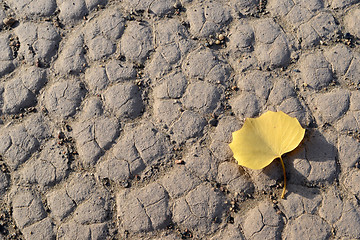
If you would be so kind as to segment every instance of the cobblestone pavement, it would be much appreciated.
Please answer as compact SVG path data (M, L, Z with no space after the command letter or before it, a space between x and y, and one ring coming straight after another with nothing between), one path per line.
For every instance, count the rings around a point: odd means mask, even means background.
M61 240L116 239L206 239L215 240L250 239L360 239L360 142L359 126L360 118L360 4L358 0L105 0L1 0L0 21L0 239L57 239ZM259 172L237 166L228 145L232 132L241 127L246 117L256 117L268 110L283 111L298 119L306 131L305 139L295 151L284 156L288 179L287 199L280 199L283 181L281 166L278 160Z

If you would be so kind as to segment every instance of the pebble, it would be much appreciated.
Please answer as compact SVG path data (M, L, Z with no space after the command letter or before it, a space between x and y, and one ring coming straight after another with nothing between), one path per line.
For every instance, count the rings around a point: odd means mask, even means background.
M225 36L223 34L219 34L218 39L221 41L225 39Z
M8 26L12 26L16 21L14 18L10 17L6 18L4 18L3 21L4 24Z

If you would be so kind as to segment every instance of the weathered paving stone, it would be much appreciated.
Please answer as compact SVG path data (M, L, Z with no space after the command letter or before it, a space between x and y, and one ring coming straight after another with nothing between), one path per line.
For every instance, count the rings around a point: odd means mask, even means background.
M138 117L141 113L144 106L140 94L139 90L137 86L131 83L127 83L121 84L120 83L110 87L104 92L103 97L105 107L115 114L117 117L122 118L128 117L129 118L134 118Z
M4 91L3 96L4 100L3 108L3 112L8 114L12 114L17 113L22 109L36 105L36 95L45 84L47 80L45 71L36 67L22 68L22 73L4 84Z
M65 81L59 81L54 83L45 93L45 100L44 104L49 113L55 117L66 118L72 116L76 113L76 109L80 104L85 94L85 90L80 82L76 80L71 80Z
M221 29L231 18L230 12L227 6L214 1L215 2L193 3L195 4L187 9L187 17L189 21L190 25L190 31L194 36L201 37L207 37L212 34L215 34L221 30Z
M216 56L213 51L206 49L199 49L194 51L188 54L187 58L184 61L182 65L182 69L185 75L190 79L194 79L205 80L211 83L216 84L220 83L224 84L227 82L229 75L229 68L227 64Z
M76 145L80 156L85 166L91 166L95 165L99 158L113 144L115 139L119 136L119 128L120 128L118 120L114 117L104 116L103 111L102 104L99 98L91 98L85 103L84 110L79 117L79 121L73 124L73 135L76 140Z
M234 56L234 58L238 58L245 52L252 52L255 42L255 37L253 28L248 24L245 22L237 22L237 23L233 25L228 36L229 40L229 45L230 51Z
M192 138L197 137L202 135L202 132L206 124L206 120L199 114L195 112L188 110L187 110L182 113L180 117L173 125L171 129L172 134L171 137L178 143L183 143Z
M216 158L208 148L204 148L200 146L196 145L190 149L188 153L185 157L184 160L186 164L186 168L190 171L194 173L194 175L199 177L201 179L215 180L217 175L217 171L218 171L217 167L219 163L219 159Z
M326 220L329 224L333 224L339 220L342 214L344 205L338 189L334 188L330 188L325 194L324 192L323 198L320 209L319 210L319 216Z
M247 194L252 193L254 189L254 187L251 181L248 176L246 176L245 172L242 170L240 170L240 166L236 163L228 162L224 162L219 165L217 179L219 183L226 185L226 188L230 191L234 193L236 192L244 195Z
M168 195L162 186L157 183L152 183L147 186L130 193L126 190L125 190L117 195L117 213L118 215L120 228L136 232L148 231L161 229L167 226L170 221L170 213L168 204Z
M173 221L178 224L192 230L195 236L203 236L207 234L211 233L215 231L219 224L213 220L217 217L220 219L225 207L224 201L224 197L220 193L213 190L209 184L204 183L200 185L183 197L178 199L174 202L173 209Z
M219 231L218 232L216 235L209 239L212 240L223 240L230 239L245 240L245 238L240 230L241 229L236 226L232 225L227 225L227 227L226 228Z
M280 237L279 230L283 225L282 221L280 217L270 203L266 202L261 202L259 205L247 212L242 224L242 228L246 239L275 239Z
M329 49L327 49L324 53L324 55L327 61L331 64L333 72L335 72L338 77L344 75L347 71L353 58L353 55L351 50L347 47L342 44L338 44L333 47Z
M318 216L316 215L304 214L294 220L290 221L287 225L284 230L284 239L312 238L311 237L316 235L317 239L324 239L324 240L329 238L331 234L331 229L329 225L322 219Z
M41 239L47 239L52 240L50 239L55 239L54 226L54 224L50 218L46 218L30 226L23 229L23 233L26 239L32 240Z
M290 184L287 188L287 193L285 199L282 199L279 204L279 208L289 221L297 218L304 214L315 214L319 209L321 205L321 200L326 201L324 197L322 200L320 193L317 189L308 189L300 185L296 185Z
M69 239L90 240L100 240L105 238L108 234L108 227L106 223L98 223L94 224L84 225L78 223L73 220L70 221L62 224L61 224L57 231L56 239L63 240Z
M314 54L310 54L303 57L300 61L300 67L302 79L304 84L308 87L315 90L319 90L329 85L333 80L333 75L330 64L326 60L322 53L316 53Z
M67 175L68 167L68 163L67 152L66 148L61 146L55 141L49 141L44 147L38 157L34 161L30 161L26 163L21 171L21 181L27 184L35 184L39 185L42 189L50 187L56 183L61 181Z
M346 1L340 0L332 0L331 3L331 8L335 9L339 9L347 7L352 5L356 3L358 1L354 0L344 0Z
M64 43L62 47L60 46L58 57L55 63L54 67L56 71L64 75L68 75L70 73L77 73L83 71L85 66L86 66L87 62L84 55L85 52L83 48L84 42L84 37L82 31L74 31L68 38Z
M301 39L301 46L304 48L309 48L318 45L320 42L320 40L329 40L333 39L336 35L336 31L338 30L338 26L333 16L329 13L325 12L321 12L310 20L299 27L297 35L298 39Z
M55 27L50 23L32 24L34 23L27 22L26 23L20 24L15 30L16 35L19 37L20 47L19 51L19 55L25 58L27 62L32 62L35 64L36 61L40 61L40 64L48 65L51 57L55 55L58 49L58 44L60 40L60 36L57 31Z
M273 20L267 19L262 19L255 22L254 24L255 38L257 43L255 49L255 53L259 61L259 65L263 68L269 67L272 69L279 67L284 67L288 65L290 61L290 49L287 37L282 31L279 25L276 24Z
M2 76L12 71L15 67L12 60L13 60L13 52L9 45L10 44L9 39L10 38L8 34L0 34L0 48L2 53L0 57L0 76Z
M355 238L355 239L360 237L359 223L360 217L360 213L356 202L355 204L350 201L346 201L344 204L342 213L340 219L335 224L336 233L337 237L342 237Z
M69 197L65 189L59 189L61 190L54 191L47 194L47 202L49 207L51 211L51 215L57 220L61 220L70 214L73 210L75 206L75 204L73 200Z
M290 165L288 169L291 174L293 174L290 180L292 182L299 184L304 181L308 181L314 183L325 183L332 182L335 178L337 174L336 166L337 150L334 144L336 144L336 137L334 132L314 131L310 131L307 139L299 149L293 153L289 160Z
M194 83L189 84L185 93L183 99L184 106L188 109L197 111L203 113L210 113L216 108L220 101L221 91L219 88L206 82L199 81Z
M1 171L0 172L0 193L2 197L3 195L7 190L10 182L9 180L9 177L5 172ZM0 198L1 200L1 196Z
M360 145L359 141L349 136L341 135L339 138L338 151L339 149L339 160L341 168L345 170L346 169L354 167L357 162L359 161L360 155Z
M318 114L317 119L319 123L333 123L345 114L349 108L350 102L350 95L348 91L344 89L334 89L333 91L322 94L317 95L315 99L312 100L316 108L315 111Z
M13 10L20 16L25 16L33 18L36 17L45 16L49 16L55 12L56 8L56 0L42 1L30 1L32 0L21 1L11 0L7 2Z
M0 137L1 141L0 150L0 154L3 156L5 161L9 168L13 170L18 168L18 166L27 161L30 156L38 149L39 143L37 139L33 136L21 125L16 125L9 128L2 129Z
M186 168L182 166L178 166L172 171L163 177L162 181L161 182L162 184L169 194L170 197L174 199L182 196L200 184L200 179L199 179L192 174L186 170Z
M136 0L134 1L130 0L126 0L122 3L128 11L143 12L148 10L150 14L153 14L157 16L163 16L172 12L174 8L174 4L177 2L174 0L158 0L152 1L144 0L146 1L140 0Z
M59 17L61 21L62 21L66 23L73 23L78 20L82 19L82 17L88 14L93 9L97 6L100 5L105 5L107 2L107 0L73 0L71 1L57 0L58 7L60 11Z
M168 161L170 151L169 143L164 134L157 129L151 122L145 122L136 127L133 126L125 127L123 133L113 148L113 151L109 159L105 160L98 165L98 175L105 176L114 181L121 180L125 180L130 176L138 174L148 166L151 166L160 162L164 162ZM106 170L108 165L109 166L117 161L119 171L117 174L111 170Z
M175 72L166 76L161 80L160 84L155 87L154 90L154 96L159 99L177 99L181 98L184 93L187 86L187 81L183 74L180 72Z
M21 189L15 193L11 199L12 203L13 211L13 217L18 227L22 229L43 219L47 216L42 203L38 195L30 190L25 189Z
M122 37L121 38L120 47L121 53L125 56L126 60L131 61L142 64L146 59L149 53L153 48L152 29L147 24L143 23L130 22L126 28Z
M266 191L270 190L270 188L275 186L282 178L282 172L278 170L281 169L281 165L280 165L279 161L274 161L273 163L261 170L255 170L244 168L244 169L250 177L254 186L257 191Z
M357 197L359 197L360 195L360 188L357 184L357 183L360 179L360 173L358 169L354 168L350 170L343 174L345 175L343 181L344 184L348 191Z

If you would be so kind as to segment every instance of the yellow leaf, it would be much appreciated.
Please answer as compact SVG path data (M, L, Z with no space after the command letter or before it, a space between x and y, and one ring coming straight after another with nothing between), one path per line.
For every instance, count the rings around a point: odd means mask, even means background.
M242 128L239 130L232 133L233 140L229 145L239 165L254 169L261 169L269 165L275 158L280 158L283 168L285 174L285 170L281 156L285 153L292 151L299 145L303 138L305 133L305 129L303 129L297 119L293 118L282 112L275 112L269 111L257 118L247 118ZM286 175L284 175L284 183L286 180Z

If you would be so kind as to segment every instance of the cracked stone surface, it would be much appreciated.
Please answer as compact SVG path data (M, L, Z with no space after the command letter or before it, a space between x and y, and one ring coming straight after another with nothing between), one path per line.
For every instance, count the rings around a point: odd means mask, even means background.
M154 239L164 240L187 239L227 240L232 239L360 239L360 169L360 4L358 0L145 0L1 0L0 8L0 239L36 240L41 239L67 240ZM232 141L232 133L242 127L246 118L259 116L269 110L282 111L298 120L306 130L305 138L295 150L282 156L286 168L287 188L284 200L280 198L284 180L280 160L275 160L264 169L253 170L238 165L228 144Z

